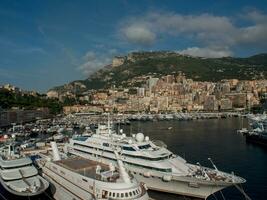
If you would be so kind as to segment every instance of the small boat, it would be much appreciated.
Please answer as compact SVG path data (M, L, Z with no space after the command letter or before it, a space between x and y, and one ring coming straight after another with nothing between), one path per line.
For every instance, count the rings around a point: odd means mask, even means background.
M16 153L15 145L8 145L1 148L0 165L0 182L5 189L10 193L19 196L35 196L40 194L44 192L48 188L49 184L45 179L38 175L38 171L33 164L32 160L28 157L23 157Z
M248 129L247 128L244 128L237 130L237 134L238 133L245 135L248 133Z

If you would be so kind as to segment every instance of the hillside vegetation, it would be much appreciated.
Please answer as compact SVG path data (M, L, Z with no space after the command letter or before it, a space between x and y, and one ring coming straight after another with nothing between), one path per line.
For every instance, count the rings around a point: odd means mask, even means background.
M88 89L96 89L107 88L113 85L120 86L128 85L133 78L144 75L151 75L159 77L163 75L172 74L176 74L182 71L189 78L200 81L218 81L224 79L231 79L236 78L242 80L267 79L267 54L260 54L246 58L235 58L231 57L219 58L204 58L181 55L174 52L135 52L137 53L132 53L125 57L125 63L117 67L106 67L92 74L88 79L77 81L61 86L54 88L54 90L63 91L72 88L75 83L81 83L87 87L81 91Z

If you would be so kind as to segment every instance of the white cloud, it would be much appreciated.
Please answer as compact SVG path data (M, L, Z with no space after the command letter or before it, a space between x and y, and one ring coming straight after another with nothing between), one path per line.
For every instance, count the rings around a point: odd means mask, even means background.
M131 25L126 27L121 30L123 35L128 41L137 44L145 45L150 45L155 42L156 36L148 27L143 24L133 24Z
M191 47L184 50L178 51L177 52L181 54L194 56L199 57L214 58L227 57L232 55L232 52L226 49L226 50L213 49L207 48Z
M267 49L267 15L255 10L243 14L246 15L242 17L243 23L235 23L239 19L222 16L218 16L206 13L198 15L183 15L175 13L156 13L158 12L148 13L143 16L133 17L125 20L121 25L120 31L122 35L128 42L143 45L156 43L159 35L167 35L167 37L179 37L183 39L190 39L195 45L207 48L219 47L223 49L227 48L247 46L248 47L257 48L258 45L263 46Z
M111 64L113 56L117 53L117 50L115 49L111 49L101 53L92 51L87 51L83 57L83 62L78 68L79 70L83 72L84 75L88 76L92 74L105 66L109 64Z

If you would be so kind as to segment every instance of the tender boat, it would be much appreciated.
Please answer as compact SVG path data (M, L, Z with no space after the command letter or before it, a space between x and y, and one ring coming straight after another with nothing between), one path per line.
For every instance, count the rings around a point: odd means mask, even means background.
M49 187L49 183L45 179L38 175L38 171L33 164L32 160L28 157L23 157L16 153L15 145L9 145L1 148L0 163L0 181L3 187L9 192L15 195L20 196L33 196L38 195L42 193Z

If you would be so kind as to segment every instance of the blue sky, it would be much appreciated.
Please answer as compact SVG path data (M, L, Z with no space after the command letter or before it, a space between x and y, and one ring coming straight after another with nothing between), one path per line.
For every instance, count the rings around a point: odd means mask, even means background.
M247 56L259 53L267 52L267 0L258 1L238 0L234 1L218 0L171 0L157 1L149 0L145 1L109 0L63 0L46 0L28 0L22 1L0 0L0 84L10 83L26 89L32 89L44 92L51 87L63 84L73 80L84 79L92 73L110 62L114 55L124 55L132 51L145 50L174 50L184 54L208 57L239 56Z

